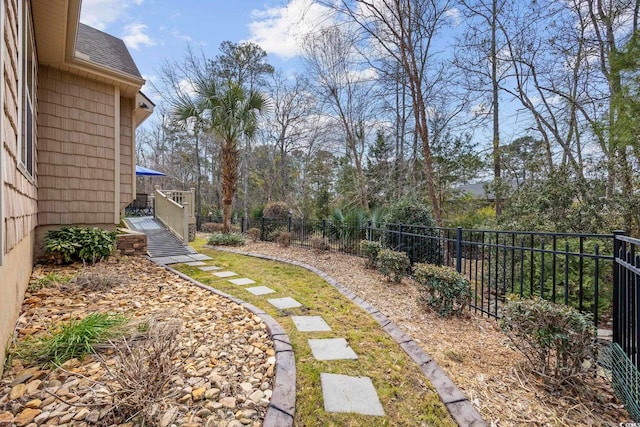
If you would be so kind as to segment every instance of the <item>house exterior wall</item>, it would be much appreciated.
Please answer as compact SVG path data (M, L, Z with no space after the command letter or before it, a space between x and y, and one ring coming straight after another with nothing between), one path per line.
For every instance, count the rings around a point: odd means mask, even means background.
M114 224L113 208L115 200L115 151L114 144L115 108L114 87L45 66L39 69L38 118L38 200L38 221L41 226L59 226L77 224Z
M121 97L120 100L121 105L120 110L120 143L121 147L120 152L120 190L121 194L120 201L120 211L123 211L135 198L134 192L135 174L135 153L133 123L134 99Z
M34 230L37 224L37 194L36 179L31 177L18 165L19 161L18 142L21 135L21 126L19 110L21 85L20 68L18 17L19 9L18 0L2 0L2 29L3 35L1 56L2 111L0 115L1 142L0 155L2 175L0 179L2 202L0 206L0 217L2 229L0 247L3 253L0 265L0 358L4 355L7 343L13 329L30 276L32 265L34 241Z

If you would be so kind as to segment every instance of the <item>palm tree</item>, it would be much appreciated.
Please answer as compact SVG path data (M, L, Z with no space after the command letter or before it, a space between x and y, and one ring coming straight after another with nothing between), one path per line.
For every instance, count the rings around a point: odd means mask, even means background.
M213 78L200 74L191 83L193 91L190 95L182 91L182 96L177 96L172 103L172 110L175 120L189 125L195 136L196 150L198 149L198 136L200 131L212 131L221 142L221 161L223 204L223 224L225 232L229 232L231 228L232 205L238 179L238 168L240 161L240 156L238 147L239 139L243 137L250 140L256 133L258 122L258 115L266 111L268 107L268 102L265 96L254 90L245 90L242 86L232 83L224 83L220 84Z
M196 217L200 216L202 212L201 203L202 203L201 196L202 174L200 156L199 138L201 133L207 129L207 120L206 113L203 109L204 106L200 96L192 97L188 93L177 89L175 98L172 100L171 113L172 121L180 128L193 133L194 137L194 143L195 159L197 174L195 201L196 201L195 212Z
M232 204L236 189L238 178L238 168L240 161L238 145L240 138L252 139L256 132L258 121L258 115L264 113L268 107L268 102L265 96L254 90L247 90L236 84L229 84L215 96L207 100L213 132L221 139L221 156L223 211L223 224L225 232L229 232L231 227Z

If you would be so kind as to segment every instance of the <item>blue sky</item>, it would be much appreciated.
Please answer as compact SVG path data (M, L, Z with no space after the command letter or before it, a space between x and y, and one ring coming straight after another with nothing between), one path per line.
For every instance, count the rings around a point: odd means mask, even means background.
M181 0L83 0L81 21L124 40L145 79L154 81L163 61L182 58L189 43L196 50L202 50L207 57L215 57L221 42L228 40L233 42L254 41L269 53L269 63L280 69L295 68L300 50L298 40L315 25L325 19L328 13L310 0ZM142 88L149 96L154 96L148 88Z

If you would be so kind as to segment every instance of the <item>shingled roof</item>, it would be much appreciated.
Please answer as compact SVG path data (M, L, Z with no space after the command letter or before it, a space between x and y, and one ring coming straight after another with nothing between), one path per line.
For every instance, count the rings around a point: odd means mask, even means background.
M101 66L138 78L142 77L127 48L122 40L84 24L79 24L76 46L76 51L87 57L89 61Z

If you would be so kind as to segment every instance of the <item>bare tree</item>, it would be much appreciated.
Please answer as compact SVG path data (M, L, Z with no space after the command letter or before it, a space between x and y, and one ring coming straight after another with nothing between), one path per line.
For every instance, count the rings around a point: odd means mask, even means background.
M336 118L344 135L346 154L351 157L355 168L358 190L359 206L365 210L369 210L369 201L363 167L363 160L370 123L374 118L375 107L373 85L357 55L355 36L348 26L335 26L320 30L310 35L304 42L305 64L320 100L328 106L331 116Z
M434 45L437 36L447 20L447 13L450 5L447 0L392 0L382 1L360 0L355 1L341 0L339 10L358 24L371 43L385 55L395 60L405 76L411 97L416 133L421 145L424 170L428 194L437 226L443 225L441 208L437 193L434 172L429 124L429 116L434 102L443 95L443 91L446 87L445 80L445 68L442 62L437 60ZM447 116L447 122L463 109L454 106L452 114Z

